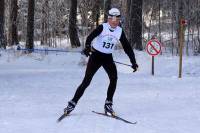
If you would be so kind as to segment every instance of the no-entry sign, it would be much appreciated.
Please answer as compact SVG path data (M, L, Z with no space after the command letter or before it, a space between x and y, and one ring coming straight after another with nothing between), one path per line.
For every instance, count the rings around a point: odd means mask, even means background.
M146 46L147 53L151 55L152 57L152 75L154 75L154 56L158 55L161 51L161 45L159 41L155 39L151 39L150 42L149 40Z
M153 39L149 41L146 46L147 53L151 55L151 56L155 56L159 54L161 51L161 45L159 41L155 39Z

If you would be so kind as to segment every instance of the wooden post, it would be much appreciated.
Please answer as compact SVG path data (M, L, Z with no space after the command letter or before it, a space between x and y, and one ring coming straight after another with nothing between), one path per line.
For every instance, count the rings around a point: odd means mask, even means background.
M183 52L184 38L184 30L185 20L181 18L180 20L180 24L179 35L180 35L179 40L179 53L180 51L179 55L180 59L179 57L179 78L182 78L182 58Z

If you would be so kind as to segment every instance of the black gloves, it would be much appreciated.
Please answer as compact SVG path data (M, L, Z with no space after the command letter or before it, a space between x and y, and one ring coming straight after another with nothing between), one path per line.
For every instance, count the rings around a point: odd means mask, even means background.
M136 72L138 68L138 66L135 62L133 65L132 63L133 72Z
M90 48L85 48L81 53L85 55L86 57L90 56L90 52L91 52Z

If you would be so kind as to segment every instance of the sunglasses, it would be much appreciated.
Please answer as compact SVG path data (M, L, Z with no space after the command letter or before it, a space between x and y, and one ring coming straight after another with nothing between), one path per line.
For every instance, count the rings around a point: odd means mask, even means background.
M116 17L120 18L122 16L120 15L116 15L118 16L109 14L108 17L110 16L111 17Z
M109 14L108 19L112 19L112 21L114 21L119 20L117 21L121 20L121 15L116 16L112 16L110 15Z

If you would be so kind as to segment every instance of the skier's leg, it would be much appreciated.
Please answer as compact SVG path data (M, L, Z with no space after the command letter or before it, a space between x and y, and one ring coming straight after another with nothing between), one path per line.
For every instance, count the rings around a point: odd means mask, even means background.
M71 101L69 101L67 106L64 110L65 115L66 114L68 114L72 111L73 111L79 99L80 99L84 92L86 88L87 88L91 81L94 75L99 68L100 68L101 64L96 58L95 55L91 55L88 62L85 74L85 76L82 82L77 89L74 96Z
M89 85L94 75L101 66L101 62L96 59L95 55L91 55L91 57L89 59L86 70L84 78L82 82L77 89L74 96L72 100L73 101L76 103L77 103L79 99L80 99L83 94L85 90Z
M113 97L116 89L117 79L117 71L116 66L113 61L108 63L107 63L103 65L103 66L106 71L109 77L110 81L110 82L107 92L107 96L104 107L106 115L108 113L110 113L111 115L115 115L115 113L112 107L113 103Z
M117 81L117 71L116 66L114 62L111 62L104 64L103 67L107 73L110 81L110 83L108 87L107 93L107 97L106 100L111 101L113 101L113 97L116 89Z

